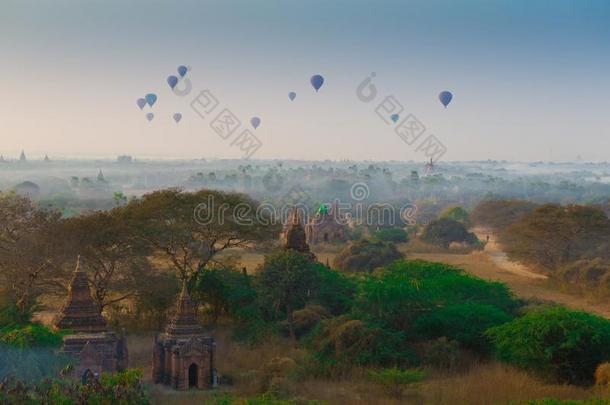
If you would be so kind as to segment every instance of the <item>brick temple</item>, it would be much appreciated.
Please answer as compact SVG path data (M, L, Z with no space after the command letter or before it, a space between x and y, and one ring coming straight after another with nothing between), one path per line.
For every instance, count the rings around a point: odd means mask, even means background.
M86 374L99 375L103 372L114 372L123 370L127 367L128 355L125 338L122 336L118 337L114 332L108 330L106 321L99 309L92 299L86 274L81 268L79 257L69 288L68 296L65 304L55 321L55 328L71 330L71 334L64 336L62 352L72 356L76 361L73 372L74 377L81 378Z
M216 344L213 338L205 335L203 327L197 323L186 285L184 282L178 301L176 314L167 326L165 332L155 337L153 349L153 361L152 378L155 383L168 385L177 390L186 390L191 388L204 389L216 386L215 353Z

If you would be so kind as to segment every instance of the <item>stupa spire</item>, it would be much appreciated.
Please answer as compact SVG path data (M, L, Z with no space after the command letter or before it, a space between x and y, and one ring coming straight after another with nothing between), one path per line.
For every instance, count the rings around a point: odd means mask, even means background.
M301 220L300 213L297 207L293 207L288 219L285 233L286 243L284 247L286 250L290 249L304 253L310 253L310 248L306 241L306 235Z
M197 323L194 311L188 291L186 280L183 280L182 289L177 304L177 309L173 319L166 327L166 333L169 337L176 338L187 338L189 337L203 334L203 327Z
M76 265L70 285L67 299L55 323L56 327L62 329L69 329L76 332L93 333L106 331L106 321L101 314L99 309L92 299L86 274L81 268L80 263L80 256L78 256Z

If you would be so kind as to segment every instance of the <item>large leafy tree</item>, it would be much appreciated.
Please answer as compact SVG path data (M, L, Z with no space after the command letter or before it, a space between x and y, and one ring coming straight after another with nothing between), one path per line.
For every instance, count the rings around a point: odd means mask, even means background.
M578 259L608 255L607 248L610 241L610 221L603 211L593 207L573 205L563 206L552 204L547 204L536 209L511 225L500 236L500 240L510 258L535 266L543 271L551 273L562 265Z
M284 314L291 338L295 339L295 333L293 311L304 307L308 300L314 296L316 287L319 279L316 269L317 264L313 263L307 255L291 250L286 250L267 256L257 272L257 283L261 298L269 303L272 310L275 314Z
M71 250L81 256L81 263L88 273L93 297L101 311L107 306L121 301L134 295L136 281L134 277L134 269L139 268L146 268L150 266L147 257L150 252L150 247L137 237L128 224L123 219L122 211L118 208L110 211L101 211L70 218L64 221L65 241Z
M62 263L66 257L57 248L56 242L60 227L60 214L56 211L42 209L25 197L20 196L14 193L0 193L0 288L5 292L21 314L26 314L34 308L40 295L50 289L58 289L65 288L61 275Z
M208 190L202 190L195 192L186 192L176 189L166 189L148 194L127 204L123 209L123 219L137 236L148 243L155 251L165 256L176 269L181 279L192 279L209 264L218 263L218 253L231 248L252 246L255 242L276 237L278 230L271 219L257 212L258 203L243 194Z

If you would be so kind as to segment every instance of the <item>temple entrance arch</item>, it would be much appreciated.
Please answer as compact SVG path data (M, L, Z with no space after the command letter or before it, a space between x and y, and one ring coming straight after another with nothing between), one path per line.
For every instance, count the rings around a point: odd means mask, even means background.
M195 387L196 389L198 386L197 382L198 380L198 369L197 365L194 363L189 366L188 373L189 388Z

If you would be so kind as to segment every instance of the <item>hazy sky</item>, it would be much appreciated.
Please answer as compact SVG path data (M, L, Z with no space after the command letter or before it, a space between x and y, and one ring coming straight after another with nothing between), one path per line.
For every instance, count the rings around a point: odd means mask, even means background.
M610 160L610 2L606 0L407 1L315 0L122 1L110 0L0 0L0 153L15 158L22 148L32 156L112 157L123 152L140 157L240 157L241 151L217 135L188 105L200 90L210 89L224 107L230 108L247 127L252 116L260 116L263 124L254 132L263 144L255 158L362 159L425 160L422 154L403 142L373 111L384 96L392 94L406 107L403 114L412 113L448 148L443 159L573 160L579 153L585 160ZM192 93L184 98L173 95L165 81L182 64L191 66ZM356 86L373 71L379 97L367 105L356 98ZM160 97L153 108L139 111L135 100L152 91ZM308 84L311 75L321 73L327 80L318 94ZM454 92L454 101L445 110L436 97L444 89ZM175 111L184 115L178 126L171 117ZM294 103L287 99L289 90L298 93ZM149 110L156 115L151 123L144 118Z

